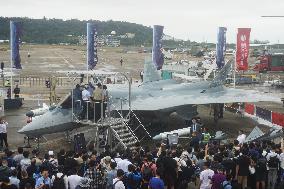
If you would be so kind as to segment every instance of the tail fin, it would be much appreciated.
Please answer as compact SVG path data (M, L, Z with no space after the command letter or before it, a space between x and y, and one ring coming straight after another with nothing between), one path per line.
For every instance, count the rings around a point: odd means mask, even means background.
M227 77L231 70L233 61L235 60L232 59L230 60L229 60L216 76L213 80L210 85L210 88L220 86L225 84L226 80Z
M143 78L143 82L148 82L161 80L161 76L160 72L155 66L152 62L151 58L147 57L145 58L144 69Z

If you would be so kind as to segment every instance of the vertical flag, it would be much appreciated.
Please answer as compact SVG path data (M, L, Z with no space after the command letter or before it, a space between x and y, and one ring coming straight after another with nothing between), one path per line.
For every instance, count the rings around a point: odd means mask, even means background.
M152 60L158 71L159 70L162 68L164 61L164 56L162 52L162 39L164 26L154 25L153 30L153 39L152 56Z
M217 38L216 51L216 63L218 67L218 69L220 69L224 66L225 62L224 60L224 56L226 49L226 36L227 28L225 27L219 27L218 30Z
M20 69L22 69L21 62L21 60L19 50L19 44L21 43L21 39L22 31L21 26L19 22L10 21L10 41L11 55L11 59L13 68Z
M237 70L244 70L244 71L248 69L248 65L249 47L250 33L251 29L249 28L238 28L237 40L236 51L236 66Z
M94 69L94 68L98 62L97 49L97 30L94 24L92 23L87 23L87 59L88 69Z

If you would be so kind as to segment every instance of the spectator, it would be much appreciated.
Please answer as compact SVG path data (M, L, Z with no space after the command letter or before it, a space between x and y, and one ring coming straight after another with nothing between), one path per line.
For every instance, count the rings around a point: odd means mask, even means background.
M7 129L8 123L2 118L0 118L0 146L1 150L4 146L3 145L3 141L4 143L6 148L8 148L7 135Z
M27 167L31 165L31 161L29 157L29 152L28 151L24 151L23 154L24 158L20 161L21 170L22 170L26 171Z
M26 171L28 175L28 177L32 178L34 174L39 172L39 168L40 167L36 166L36 160L34 157L31 161L31 165L29 165L26 169Z
M90 180L91 179L85 178L83 177L80 181L80 182L77 188L75 189L89 189L91 185Z
M41 177L36 180L35 189L51 188L52 187L51 183L51 179L49 177L49 173L48 169L42 168L41 171Z
M52 188L55 189L68 189L68 180L67 176L63 174L63 168L61 165L58 169L58 173L57 171L53 176L52 174L52 180L51 178L52 184Z
M36 163L35 164L36 166L40 166L42 164L42 160L39 156L40 154L39 150L35 149L33 150L32 151L32 158L35 159Z
M58 160L54 158L54 152L53 151L49 151L48 153L49 157L49 161L52 166L53 170L53 172L57 172L58 170Z
M247 186L247 180L249 175L249 171L250 159L247 155L247 150L243 149L241 154L240 155L237 160L236 172L238 183L238 184L242 186L242 189L245 189Z
M204 169L200 174L200 189L209 189L211 186L211 179L213 176L214 175L214 171L210 169L209 168L210 165L209 162L205 162L204 165Z
M0 169L0 181L4 179L2 178L8 177L8 179L11 175L11 170L8 166L8 164L7 160L3 159L4 160L0 160L0 166L1 164Z
M148 185L151 178L156 175L157 166L156 165L154 161L153 163L153 158L151 154L146 154L145 159L144 157L144 161L141 168L142 177L143 181L143 186L144 184L145 188L148 188Z
M77 161L73 158L73 153L74 152L71 151L67 152L67 157L64 162L64 174L68 175L67 176L69 175L69 171L75 167L79 166L78 165Z
M106 186L107 189L112 189L113 187L113 183L115 182L113 182L116 177L119 178L119 176L117 176L117 172L116 167L117 166L116 162L111 162L110 165L111 170L108 170L106 176L107 185Z
M150 180L149 184L149 188L154 189L163 189L165 188L163 180L160 178L161 173L162 175L162 171L161 169L157 169L155 177L152 177Z
M122 169L125 173L128 173L128 166L131 164L133 164L129 161L128 154L125 153L123 156L123 160L122 160L117 163L117 167L118 169Z
M226 180L226 175L225 177L223 169L221 166L217 168L217 173L215 173L212 177L211 182L212 180L212 185L211 189L219 189L221 184Z
M96 168L96 163L94 160L90 160L89 165L89 167L85 173L84 177L90 179L90 189L92 189L103 188L105 185L105 181L104 174L102 172L100 165L99 166L98 164Z
M117 171L117 175L116 178L113 179L113 183L111 188L116 189L125 189L125 188L124 184L122 180L124 176L124 171L122 169L118 169Z
M35 186L35 182L33 178L28 176L27 172L26 171L22 171L21 174L22 178L19 184L19 189L25 189L26 184L28 183L32 186Z
M65 157L65 150L63 149L62 148L58 154L57 153L58 165L64 165Z
M137 167L137 170L136 168L133 164L129 164L128 166L128 170L126 186L127 189L135 189L139 187L141 183L142 179L141 175Z
M2 183L0 183L0 188L3 189L18 189L16 185L15 187L15 185L10 183L10 181L9 177L5 177L2 179Z
M245 142L246 136L242 130L239 131L239 136L237 138L238 143L239 141L239 144L243 144Z
M255 169L256 173L255 171L256 179L256 189L265 189L266 187L265 188L265 183L267 175L267 161L265 157L261 155L261 156L257 161Z
M79 177L77 173L76 175L76 169L72 169L71 171L70 169L70 176L68 176L68 183L69 189L74 189L79 185L82 178L80 175Z
M279 155L275 152L277 146L273 145L270 153L267 154L267 164L269 169L268 172L268 183L267 189L274 189L276 184L277 178L277 174L279 169L280 159Z
M18 154L14 156L14 160L16 161L17 165L20 165L20 162L23 158L24 160L23 151L24 151L22 147L18 147Z
M9 168L14 167L14 169L17 165L16 162L13 157L13 152L9 150L7 150L6 153L6 159L8 163L8 167L11 167Z
M222 185L223 189L232 189L231 180L232 180L232 176L229 174L227 174L226 179L226 180L222 182L221 187Z
M18 172L16 171L18 170L14 169L11 171L11 176L9 177L10 183L11 184L15 185L18 189L19 187L19 185L20 181L17 177Z

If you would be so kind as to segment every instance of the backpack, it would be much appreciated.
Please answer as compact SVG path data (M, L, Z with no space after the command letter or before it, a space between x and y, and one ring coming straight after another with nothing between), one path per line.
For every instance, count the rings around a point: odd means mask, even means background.
M55 179L53 183L52 189L65 189L64 176L63 174L61 177L57 177L57 176L56 174Z
M112 185L112 188L115 189L115 185L120 181L123 181L119 179Z
M267 162L265 157L261 157L263 158L258 159L257 164L257 169L261 171L264 171L265 172L267 168L266 165Z
M49 174L49 175L53 175L55 172L56 168L53 164L48 161L44 161L41 166L43 168L47 169Z
M230 182L226 182L228 183L224 184L225 181L223 181L220 185L220 189L226 189L226 187L230 185L231 186Z
M270 158L268 162L268 167L271 168L278 168L279 162L279 160L277 156L276 155L271 157Z
M135 181L133 177L134 177L134 173L130 173L127 177L126 175L126 186L131 187L129 188L135 189L139 188L139 184L141 184L139 182Z
M142 173L142 178L144 181L148 181L148 183L153 176L153 172L151 168L153 164L153 163L148 164L150 165L144 164L144 169Z

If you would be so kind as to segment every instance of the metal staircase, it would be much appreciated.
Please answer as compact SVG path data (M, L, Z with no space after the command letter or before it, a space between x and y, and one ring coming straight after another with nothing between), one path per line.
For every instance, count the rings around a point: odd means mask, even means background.
M107 108L106 117L101 117L97 122L95 117L91 120L79 120L73 110L74 105L73 98L72 100L72 119L74 122L86 125L86 128L90 128L80 132L81 133L88 133L96 144L97 150L102 149L107 145L114 149L121 147L125 149L133 149L136 143L140 142L146 138L151 138L150 134L147 131L144 126L139 119L130 108L128 114L124 116L121 109L117 108L114 104L110 103L112 99L109 99L108 104L109 108ZM77 74L68 73L67 76L74 87L77 79L81 77ZM70 95L73 97L73 88Z

